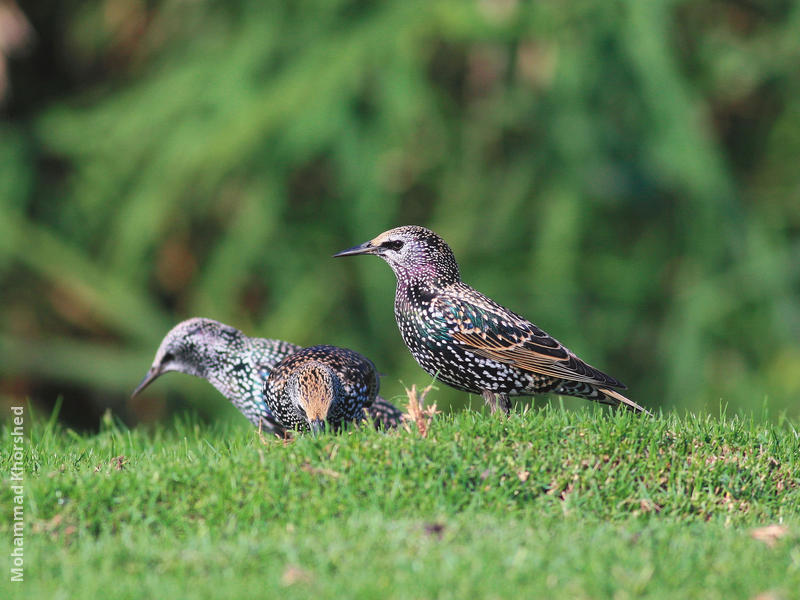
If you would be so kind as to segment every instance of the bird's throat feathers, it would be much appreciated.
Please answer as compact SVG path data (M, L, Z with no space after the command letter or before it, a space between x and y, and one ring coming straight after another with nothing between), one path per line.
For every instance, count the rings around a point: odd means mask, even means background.
M307 365L296 374L296 383L297 402L304 411L308 421L319 420L326 420L334 397L336 392L332 374L328 368L321 365L317 366L313 364Z

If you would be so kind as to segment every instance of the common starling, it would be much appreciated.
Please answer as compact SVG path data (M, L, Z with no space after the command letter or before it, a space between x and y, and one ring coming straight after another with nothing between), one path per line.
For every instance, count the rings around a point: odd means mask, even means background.
M510 396L539 394L548 392L584 398L610 405L621 405L634 412L647 411L615 390L626 388L620 381L588 365L562 344L532 323L497 303L461 281L459 267L449 246L434 231L418 226L403 226L382 233L372 240L333 255L337 257L364 254L374 254L384 259L394 271L397 281L394 309L401 335L413 356L423 369L445 383L460 390L482 395L493 414L498 406L508 414L510 408Z
M337 431L345 422L359 422L365 418L364 410L372 406L379 388L379 377L372 362L354 351L333 346L321 345L299 350L285 358L272 369L264 383L264 399L270 411L284 428L319 432L328 426Z
M276 364L302 347L280 340L248 337L236 328L211 319L203 318L193 318L182 322L169 331L160 344L151 368L131 396L136 396L163 373L177 371L206 379L237 407L248 420L262 430L280 434L282 429L263 400L263 379Z
M284 429L269 409L264 399L264 382L276 364L303 347L280 340L249 337L231 326L206 318L193 318L180 323L167 333L160 345L152 365L145 377L131 395L136 396L163 373L177 371L206 379L237 407L248 420L263 431L283 435ZM379 396L368 409L366 417L380 429L387 429L399 426L402 412Z

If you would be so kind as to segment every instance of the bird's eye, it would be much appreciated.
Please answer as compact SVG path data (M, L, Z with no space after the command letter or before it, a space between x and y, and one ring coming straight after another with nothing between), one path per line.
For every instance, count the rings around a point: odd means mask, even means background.
M168 352L163 355L161 363L166 364L173 361L174 360L174 356L172 353Z
M400 240L389 240L382 243L381 247L391 250L396 251L400 250L404 246L404 242Z

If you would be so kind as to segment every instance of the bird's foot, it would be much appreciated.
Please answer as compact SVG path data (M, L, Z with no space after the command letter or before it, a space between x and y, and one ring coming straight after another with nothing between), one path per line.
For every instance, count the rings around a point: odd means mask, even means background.
M508 394L502 393L497 393L487 390L483 390L482 395L486 403L489 407L491 414L495 414L499 408L501 409L503 414L507 416L510 412L511 404Z

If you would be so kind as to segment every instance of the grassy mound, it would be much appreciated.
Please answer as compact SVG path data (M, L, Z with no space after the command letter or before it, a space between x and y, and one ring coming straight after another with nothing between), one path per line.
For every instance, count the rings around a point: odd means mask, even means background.
M576 413L550 408L500 419L468 411L429 419L424 438L415 424L387 435L366 429L287 441L264 439L244 425L204 426L181 420L149 431L124 429L109 422L100 434L87 437L48 424L35 424L25 439L25 583L10 583L7 574L0 578L0 597L129 598L305 597L338 598L606 597L707 598L794 597L800 588L800 439L791 423L772 424L754 419L663 416L650 419L588 407ZM10 473L13 438L6 428L1 437L3 473ZM12 514L10 484L0 490L3 515ZM11 520L0 521L1 537L11 541Z

